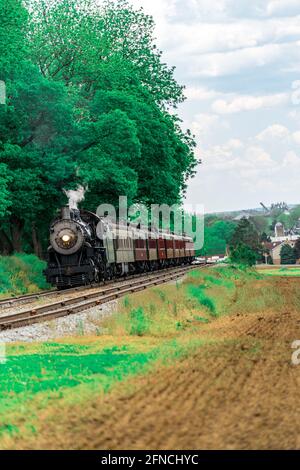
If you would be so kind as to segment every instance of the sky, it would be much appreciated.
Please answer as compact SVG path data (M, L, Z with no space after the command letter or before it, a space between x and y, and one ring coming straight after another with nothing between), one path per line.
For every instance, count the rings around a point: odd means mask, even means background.
M300 0L130 0L134 6L143 6L146 12L153 15L156 23L156 43L163 52L163 59L170 65L176 66L175 76L180 83L186 86L185 93L188 99L177 109L185 128L192 129L197 141L197 157L203 161L197 170L197 176L189 182L186 203L195 205L203 204L206 212L236 210L257 207L263 201L266 205L283 200L290 204L300 203Z

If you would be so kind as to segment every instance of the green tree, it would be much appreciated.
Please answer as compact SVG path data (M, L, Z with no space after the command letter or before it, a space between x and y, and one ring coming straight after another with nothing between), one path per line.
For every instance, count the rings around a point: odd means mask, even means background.
M296 260L295 253L292 247L288 244L284 244L281 249L280 255L281 259L281 264L284 265L295 264L296 262Z
M234 222L221 220L210 216L205 219L204 236L204 245L202 249L199 254L201 256L206 256L217 255L226 253L227 246L229 243L236 227L236 225Z
M236 228L230 241L230 245L234 248L241 244L245 244L255 251L259 251L260 247L260 239L259 234L255 227L254 227L253 223L245 218L243 218L238 224Z
M24 35L26 31L27 19L28 15L26 10L23 6L21 0L0 0L0 79L6 82L7 86L9 86L10 82L17 77L22 63L27 56L28 50L24 39Z
M266 232L263 232L261 235L260 240L262 243L271 242L271 238L268 236Z
M260 242L260 237L255 227L251 221L244 218L238 223L238 225L236 228L230 241L230 251L231 257L235 262L239 262L252 265L255 257L255 262L263 257L263 249ZM254 259L252 255L252 254L254 254ZM240 257L240 261L236 261L239 259ZM247 262L247 257L249 258Z
M8 186L10 182L10 177L9 179L8 173L7 166L3 164L0 164L0 219L4 216L6 212L8 207L11 205L10 194L8 190Z
M153 39L154 21L140 9L135 11L128 1L105 1L99 9L92 0L24 0L27 11L20 0L0 0L0 78L7 83L7 104L0 107L0 162L2 175L0 181L0 253L34 249L38 255L47 244L47 229L57 207L66 202L63 189L73 188L81 183L88 187L85 205L93 211L102 202L117 203L117 195L127 195L130 202L179 203L186 188L187 179L193 176L196 163L193 136L188 132L183 132L173 108L184 99L183 88L174 79L174 69L164 63Z
M295 259L298 260L300 259L300 239L299 237L295 244L294 249L294 251Z
M141 83L155 98L156 103L163 105L176 105L184 99L183 87L179 85L174 78L174 68L169 68L162 60L162 53L156 46L153 39L155 24L152 17L145 14L142 8L135 10L128 0L105 0L100 6L96 6L94 0L26 0L31 11L32 51L35 63L38 63L43 74L57 80L62 80L69 84L80 83L88 94L92 93L98 86L99 81L115 81L111 72L118 69L127 75L126 80L117 86L123 89L134 88L137 83Z
M264 232L268 229L268 219L264 216L257 215L250 218L251 223L252 222L258 233L260 233L260 234Z
M51 82L41 76L36 67L23 62L23 68L19 73L18 80L12 83L6 107L0 108L0 163L5 164L9 178L8 188L11 203L9 210L2 219L1 230L10 241L12 251L22 251L23 247L22 238L26 225L30 226L31 233L43 221L48 224L55 211L55 206L62 203L64 197L62 191L64 187L76 180L75 164L72 158L72 143L74 123L72 118L73 108L64 86L60 84Z
M248 266L253 266L255 265L257 260L257 256L256 252L247 245L243 243L240 243L231 249L230 256L231 261L234 263L240 264Z
M300 205L298 205L290 211L290 216L292 223L292 227L297 224L300 218Z
M91 118L95 122L104 115L121 110L135 126L136 134L140 144L139 156L134 152L129 162L130 166L136 173L138 181L136 200L145 203L161 203L172 204L179 201L186 188L186 181L194 174L195 160L193 151L194 145L193 139L189 135L182 132L178 124L178 119L159 109L148 92L138 97L128 92L112 91L100 91L96 93L91 109ZM114 148L112 141L115 130L110 135L110 145ZM118 127L117 120L114 127Z

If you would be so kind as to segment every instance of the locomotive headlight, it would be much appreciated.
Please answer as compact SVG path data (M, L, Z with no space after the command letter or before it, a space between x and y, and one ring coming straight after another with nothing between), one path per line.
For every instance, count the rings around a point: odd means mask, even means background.
M75 253L82 248L85 240L84 232L79 224L72 220L59 220L54 224L50 233L50 242L54 250L62 255L69 255Z
M72 229L68 228L64 228L64 229L60 231L60 232L56 238L56 241L57 245L63 249L68 249L73 248L76 244L77 240L77 236L75 232Z

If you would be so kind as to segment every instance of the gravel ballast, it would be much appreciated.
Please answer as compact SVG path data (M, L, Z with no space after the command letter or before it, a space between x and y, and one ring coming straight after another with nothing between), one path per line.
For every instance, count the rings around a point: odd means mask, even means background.
M94 307L83 312L52 320L48 322L34 324L29 326L19 328L0 332L0 343L19 342L35 342L53 340L67 336L76 336L86 334L101 334L101 327L99 326L99 322L114 312L118 304L118 299L99 306Z

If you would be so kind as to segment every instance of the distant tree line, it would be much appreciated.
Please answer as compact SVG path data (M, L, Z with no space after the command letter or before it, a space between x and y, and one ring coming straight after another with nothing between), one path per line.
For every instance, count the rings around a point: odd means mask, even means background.
M272 214L257 214L249 217L245 217L238 221L227 215L209 215L205 216L205 233L204 246L197 254L200 256L210 256L215 255L230 254L231 260L238 263L253 265L257 262L265 262L266 249L264 243L271 241L271 236L274 236L274 231L276 223L281 221L287 230L290 230L298 224L300 216L300 206L297 206L289 211L285 203L272 204ZM294 249L290 247L284 247L282 264L294 264L300 257L300 241L298 241ZM272 263L270 255L267 262Z

